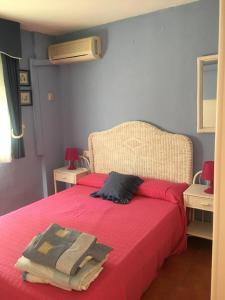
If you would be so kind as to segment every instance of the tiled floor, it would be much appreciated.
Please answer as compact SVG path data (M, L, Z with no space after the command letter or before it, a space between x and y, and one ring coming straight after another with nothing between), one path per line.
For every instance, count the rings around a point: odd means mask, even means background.
M141 300L209 300L210 298L211 265L211 253L212 243L207 240L192 237L188 237L188 248L185 253L171 257L166 261L157 278L152 283L149 288L143 296Z

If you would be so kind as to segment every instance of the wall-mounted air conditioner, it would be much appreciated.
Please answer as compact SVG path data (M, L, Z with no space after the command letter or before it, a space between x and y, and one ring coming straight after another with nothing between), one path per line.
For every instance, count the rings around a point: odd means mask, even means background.
M78 62L90 60L94 60L100 58L101 54L101 41L99 37L93 36L94 37L90 37L72 41L56 44L50 45L48 48L48 54L50 62L54 64L62 64Z

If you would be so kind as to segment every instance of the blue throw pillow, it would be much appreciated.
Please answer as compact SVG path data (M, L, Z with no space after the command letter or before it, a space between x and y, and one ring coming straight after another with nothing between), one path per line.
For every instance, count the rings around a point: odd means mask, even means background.
M90 196L95 197L101 197L108 200L112 201L116 203L124 204L128 204L133 197L133 194L137 191L138 187L142 182L143 184L143 180L137 176L131 175L122 174L115 172L110 172L109 176L105 182L103 187L99 190L91 194Z

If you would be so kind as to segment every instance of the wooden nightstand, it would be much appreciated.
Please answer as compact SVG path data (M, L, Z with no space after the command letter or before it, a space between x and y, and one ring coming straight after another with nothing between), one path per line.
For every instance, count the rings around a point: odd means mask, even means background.
M191 208L190 209L189 222L188 229L187 233L190 235L199 237L212 240L212 223L206 222L202 219L202 221L196 220L195 215L195 210L197 209L202 211L202 213L205 211L211 212L213 215L213 196L214 195L205 193L204 191L207 187L205 185L197 184L192 184L184 193L184 199L185 207Z
M54 180L54 185L55 193L57 193L57 181L59 181L72 184L76 184L79 179L89 173L88 169L84 168L78 168L74 170L69 170L68 171L67 166L53 170Z

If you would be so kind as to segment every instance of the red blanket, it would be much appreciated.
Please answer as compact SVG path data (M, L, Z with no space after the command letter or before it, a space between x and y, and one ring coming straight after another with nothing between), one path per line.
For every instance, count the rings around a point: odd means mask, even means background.
M121 205L97 198L92 198L88 195L95 190L97 186L101 185L105 177L101 177L100 184L91 184L97 179L91 175L88 181L62 192L15 211L0 218L0 299L33 300L37 299L44 300L72 299L87 300L137 300L155 277L165 258L172 254L180 252L186 248L185 227L185 217L182 202L182 192L187 188L186 184L175 184L159 181L146 183L140 188L139 193L128 205ZM34 235L43 230L52 223L57 223L64 227L68 227L96 235L98 241L113 247L108 259L101 274L88 290L83 292L69 292L47 285L22 282L21 273L13 266L22 252ZM147 197L149 193L149 185L151 197Z

